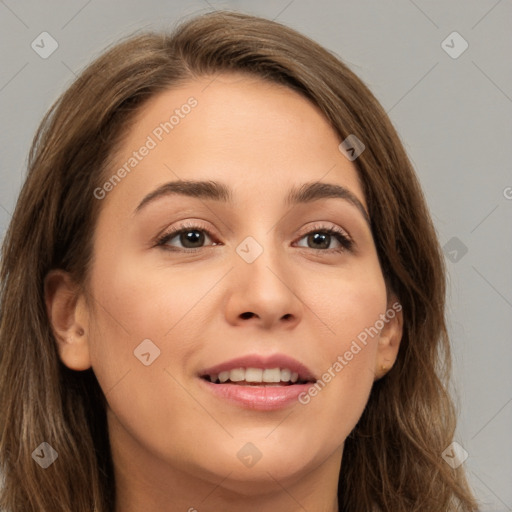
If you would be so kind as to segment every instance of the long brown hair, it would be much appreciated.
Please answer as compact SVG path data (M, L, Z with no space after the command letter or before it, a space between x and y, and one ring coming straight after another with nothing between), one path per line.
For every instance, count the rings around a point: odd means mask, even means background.
M10 512L92 512L107 512L115 509L114 477L105 416L106 400L91 369L81 372L69 370L61 363L44 304L44 278L51 268L67 269L86 290L93 248L91 241L101 203L93 193L111 174L110 162L133 119L149 97L197 77L231 71L246 72L287 86L303 95L320 108L342 140L353 133L367 146L355 162L369 209L373 236L387 285L399 298L404 310L404 329L397 362L385 377L375 382L363 415L345 443L338 493L340 511L386 511L390 512L478 510L461 466L453 470L440 455L453 440L456 420L454 405L448 391L451 364L449 343L445 321L445 262L415 173L396 132L382 107L361 80L340 60L313 41L281 24L252 16L225 11L202 15L183 23L172 33L147 33L135 35L115 45L89 65L50 109L37 131L29 156L28 173L3 245L1 273L0 363L0 468L4 481L0 496L0 509ZM58 462L42 470L31 455L45 441L58 452Z

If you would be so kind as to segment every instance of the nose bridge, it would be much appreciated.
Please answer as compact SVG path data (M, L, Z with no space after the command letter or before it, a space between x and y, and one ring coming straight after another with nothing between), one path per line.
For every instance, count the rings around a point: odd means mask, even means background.
M249 277L256 276L258 282L268 281L268 273L272 274L268 268L278 269L283 258L277 243L274 230L265 230L261 225L257 232L253 231L254 235L248 235L238 244L235 250L242 263L242 273L248 273Z
M238 261L236 266L238 267L235 278L235 286L240 294L241 302L239 306L260 316L270 314L279 316L297 313L296 296L293 290L293 283L290 277L290 268L286 261L286 255L273 230L266 228L260 224L258 230L253 230L254 235L250 235L243 239L235 249Z

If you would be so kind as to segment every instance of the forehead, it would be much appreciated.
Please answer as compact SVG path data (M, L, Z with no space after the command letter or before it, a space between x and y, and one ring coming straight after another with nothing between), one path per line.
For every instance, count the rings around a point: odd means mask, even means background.
M316 180L339 184L349 188L365 206L356 167L337 150L340 139L318 107L290 88L237 72L199 78L157 94L144 104L130 127L116 156L111 172L124 165L128 171L120 184L108 196L111 201L123 190L124 201L133 204L157 185L181 179L213 180L232 184L235 198L243 202L256 197L265 203L284 196L292 186ZM145 147L150 147L143 156L133 154ZM125 165L131 159L135 159L133 167Z

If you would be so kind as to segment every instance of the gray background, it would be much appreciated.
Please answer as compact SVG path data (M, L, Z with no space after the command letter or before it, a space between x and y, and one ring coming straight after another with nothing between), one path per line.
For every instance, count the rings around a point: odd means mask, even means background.
M383 105L396 127L420 177L446 256L449 274L448 318L454 353L455 384L460 398L460 417L456 439L470 455L464 463L484 511L512 511L512 370L512 264L512 233L510 227L512 208L511 136L512 132L512 26L512 0L453 1L397 0L335 1L278 0L221 2L201 0L184 2L157 0L104 1L94 0L28 1L0 0L0 37L1 41L0 100L2 118L0 190L0 233L3 238L25 173L26 159L31 140L44 112L73 79L75 74L110 43L139 29L173 27L180 17L220 8L230 8L274 19L303 32L336 53L363 79ZM58 42L58 49L44 60L31 47L31 43L45 30ZM470 45L460 56L452 59L441 44L455 30ZM447 39L452 52L462 49L461 41Z

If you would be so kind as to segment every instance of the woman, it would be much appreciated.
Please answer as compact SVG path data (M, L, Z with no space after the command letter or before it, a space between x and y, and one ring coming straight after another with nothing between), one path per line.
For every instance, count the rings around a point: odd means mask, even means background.
M119 43L94 61L61 97L43 120L30 153L29 171L4 243L2 259L0 430L1 465L4 478L0 507L7 511L271 511L473 511L477 509L461 465L453 469L441 456L455 435L455 410L447 391L451 356L444 317L445 269L437 238L414 171L391 123L371 92L343 63L313 41L277 23L243 14L215 12L185 22L172 34L142 34Z

